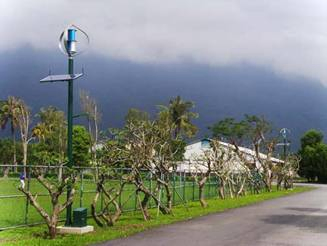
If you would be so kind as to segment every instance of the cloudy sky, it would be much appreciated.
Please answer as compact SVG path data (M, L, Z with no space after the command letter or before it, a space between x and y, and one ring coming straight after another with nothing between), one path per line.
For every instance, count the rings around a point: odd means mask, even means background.
M97 0L93 1L73 0L35 0L31 1L7 0L0 0L0 54L9 50L15 50L27 44L38 50L56 50L58 37L60 33L68 24L73 23L79 26L89 34L91 39L91 49L87 52L114 59L127 60L138 63L179 63L186 61L213 66L219 66L244 63L267 67L280 74L302 76L315 79L327 85L327 2L319 0L197 0L172 0L168 1L156 0Z

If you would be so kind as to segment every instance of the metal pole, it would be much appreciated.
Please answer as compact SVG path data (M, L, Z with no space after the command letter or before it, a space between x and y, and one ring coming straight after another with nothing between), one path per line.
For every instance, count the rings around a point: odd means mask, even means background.
M286 147L287 141L287 140L284 136L284 143L283 148L284 146L283 150L284 148L284 160L286 160L286 156L287 148L286 150L287 145Z
M81 175L80 173L81 181L80 196L80 207L84 206L83 205L83 198L84 184L83 179L84 181L84 173L82 169L81 171Z
M28 168L28 172L27 187L27 191L30 191L30 187L31 173L31 165L29 162ZM28 217L29 205L29 201L26 197L26 201L25 216L25 221L24 221L27 226L28 221ZM25 177L26 179L26 176Z
M185 202L186 195L185 197L186 193L185 195L186 191L186 182L185 178L186 180L185 171L184 169L183 178L183 201Z
M175 170L173 173L173 207L175 204L175 197L176 189L175 174Z
M150 170L150 174L149 177L150 175L150 179L149 186L150 192L152 192L152 173ZM149 202L149 206L151 209L151 200L153 199L150 199Z
M211 198L211 185L210 174L209 172L208 181L208 186L209 184L208 191L208 197Z
M122 191L119 195L119 206L121 210L123 210L122 205L122 197L123 189ZM123 183L122 178L123 174L123 170L121 167L120 172L120 190L121 188Z
M192 187L193 185L192 197L192 201L195 201L195 181L193 177L193 182Z
M73 129L73 79L72 79L68 81L68 109L67 116L68 126L67 145L68 167L71 168L73 167L72 143L73 135L72 137ZM65 226L71 226L72 224L71 212L72 210L72 205L71 203L68 207L67 205L66 213L66 217ZM74 62L73 57L70 56L68 60L68 74L72 75L73 73L74 75ZM71 191L71 187L69 184L67 187L67 199L69 198Z

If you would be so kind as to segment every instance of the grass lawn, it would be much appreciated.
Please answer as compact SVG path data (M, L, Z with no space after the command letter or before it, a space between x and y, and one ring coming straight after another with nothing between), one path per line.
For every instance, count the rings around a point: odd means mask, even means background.
M0 229L3 228L25 224L26 204L27 206L26 197L17 189L19 185L19 180L12 178L6 179L0 178ZM95 195L96 185L92 180L84 180L82 185L79 179L76 186L77 191L74 198L73 208L82 207L87 207L90 213L90 205ZM185 183L185 189L183 186L184 182L176 181L175 186L176 184L174 204L178 204L182 203L184 199L188 201L193 200L197 200L198 196L198 187L189 181ZM121 203L123 206L124 211L130 211L135 210L137 204L135 194L135 186L131 184L127 184L125 187L121 197ZM30 189L33 194L37 193L39 203L47 210L49 210L51 205L47 190L39 184L38 180L32 179L30 185ZM34 208L28 205L27 220L28 224L43 222L41 217ZM205 188L206 197L217 197L216 185L215 183L207 184ZM119 181L111 181L109 185L113 186L119 183ZM154 189L154 185L148 182L146 185ZM66 195L61 196L62 201L66 200ZM61 213L61 218L65 218L65 213ZM154 201L150 201L150 205L154 206ZM99 199L98 208L102 207ZM81 189L83 186L83 193L81 193ZM165 200L164 193L162 199Z
M68 235L60 235L54 240L49 240L44 238L45 232L47 229L44 225L17 229L8 230L0 232L0 245L71 245L89 245L89 244L127 236L147 229L153 227L161 225L170 224L179 221L186 220L208 214L223 211L228 209L240 207L266 200L276 198L283 196L311 190L313 188L307 187L297 187L293 190L289 191L274 191L270 193L266 192L256 195L252 194L236 199L225 199L227 200L214 199L208 200L209 207L205 209L200 207L199 202L189 202L186 207L182 205L174 206L174 215L160 215L156 218L156 210L152 208L151 212L153 219L147 222L143 221L142 216L139 212L129 212L124 214L116 225L110 228L103 229L95 226L95 232L83 235L84 236ZM89 219L89 224L94 224L93 220Z

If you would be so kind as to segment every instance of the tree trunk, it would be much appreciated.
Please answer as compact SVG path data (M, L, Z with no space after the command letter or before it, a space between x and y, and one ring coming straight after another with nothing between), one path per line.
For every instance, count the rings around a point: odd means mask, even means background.
M96 146L98 142L98 125L97 110L97 105L95 105L95 110L94 121L95 133L94 133L95 135L93 147L94 151L94 161L97 162L97 159Z
M168 183L167 185L163 185L165 186L167 201L167 206L169 210L169 213L171 213L172 209L172 193L170 189Z
M147 205L150 198L150 195L146 193L144 193L144 197L141 203L140 204L142 213L143 213L144 220L146 221L150 219L151 217L148 210ZM138 198L139 200L139 197L137 193Z
M92 164L94 164L94 157L93 142L92 130L91 121L89 117L88 119L88 127L89 135L90 145L90 149Z
M266 188L268 192L271 192L272 191L271 182L270 178L268 176L266 179Z
M17 164L16 149L16 143L15 130L13 126L13 123L11 123L11 130L13 145L13 165L15 166L14 168L14 172L18 173L17 172Z
M7 166L3 167L3 177L6 178L8 177L9 172L9 168L10 167Z
M243 194L244 196L245 194L244 188L245 184L245 180L246 181L244 178L239 189L237 193L237 197L238 197Z
M60 164L58 171L58 182L61 182L62 178L63 170L63 164Z
M26 172L27 158L27 153L28 143L26 142L24 142L22 143L23 147L23 158L24 172L24 176L26 176Z
M219 191L218 194L219 192L219 196L221 199L225 199L225 183L222 181L219 187Z
M148 213L147 209L147 205L150 199L152 198L155 202L159 209L163 214L168 214L172 212L166 207L166 206L162 204L154 194L142 184L143 185L138 185L138 190L144 193L144 198L141 203L141 208L145 218L145 220L147 220L146 218ZM149 217L150 219L150 216Z
M206 208L208 204L207 203L205 200L204 191L204 186L205 188L204 184L206 183L199 183L199 199L200 203L203 208Z
M279 176L277 179L277 190L281 190L282 180L283 179Z
M51 222L52 223L48 226L50 239L54 239L56 237L57 231L56 227L57 223Z

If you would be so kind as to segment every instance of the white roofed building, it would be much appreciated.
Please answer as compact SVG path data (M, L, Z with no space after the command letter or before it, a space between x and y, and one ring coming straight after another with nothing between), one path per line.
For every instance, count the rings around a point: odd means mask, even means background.
M199 165L199 159L203 156L205 151L207 151L211 149L210 143L212 139L206 138L187 145L185 150L184 157L184 161L178 163L176 171L179 172L193 173L194 172L205 172L207 169L206 165ZM239 147L239 151L243 153L243 155L247 160L250 164L252 162L256 168L260 169L260 163L256 159L256 155L254 150L247 148L243 147ZM232 161L233 169L235 169L235 172L238 172L239 168L242 168L242 164L240 163L240 159L235 155ZM225 142L220 141L220 143L224 149L224 145L227 151L234 151L235 146ZM279 159L275 158L271 158L272 163L283 163L283 161ZM266 154L260 153L260 157L263 159L267 158Z

